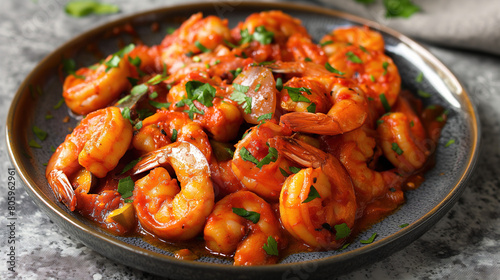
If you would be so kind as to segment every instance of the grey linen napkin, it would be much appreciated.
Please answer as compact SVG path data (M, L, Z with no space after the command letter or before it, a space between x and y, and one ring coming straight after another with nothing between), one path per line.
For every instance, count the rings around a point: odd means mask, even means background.
M385 18L386 10L383 4L383 0L376 0L371 4L363 4L353 0L314 0L309 2L340 10L366 18L387 26L413 38L447 46L487 52L500 55L500 0L414 0L412 1L422 9L408 18Z

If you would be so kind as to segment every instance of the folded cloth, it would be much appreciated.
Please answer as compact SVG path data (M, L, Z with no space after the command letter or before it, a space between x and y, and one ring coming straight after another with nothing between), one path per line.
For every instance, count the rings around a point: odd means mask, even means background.
M408 18L387 18L384 0L375 0L368 5L355 0L313 0L307 2L317 4L343 11L372 20L396 30L410 37L446 46L482 51L500 55L500 0L414 0L411 2L421 8L419 12L415 13Z

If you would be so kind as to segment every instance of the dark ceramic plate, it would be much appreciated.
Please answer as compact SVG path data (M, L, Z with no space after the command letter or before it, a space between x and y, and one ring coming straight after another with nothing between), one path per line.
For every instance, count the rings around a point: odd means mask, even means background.
M51 219L91 248L109 258L126 265L158 275L187 279L233 279L271 279L295 277L304 278L334 277L385 257L409 244L423 234L449 210L462 192L473 169L478 153L479 125L476 111L463 87L446 67L425 49L405 36L372 22L344 13L317 7L287 4L215 2L210 3L176 6L140 13L114 21L80 35L56 50L44 59L29 75L23 83L14 98L8 116L6 128L7 142L10 156L26 186L26 190L40 208L44 210ZM417 190L407 192L407 203L398 211L359 236L348 248L342 251L303 253L288 256L280 264L257 267L234 267L226 261L212 257L204 257L196 261L182 261L172 257L172 253L153 246L138 238L126 238L113 236L96 227L78 215L70 212L54 198L44 176L45 165L51 154L50 146L57 147L63 140L68 131L67 127L74 127L77 121L72 118L68 124L61 121L69 112L64 105L57 110L53 107L61 98L62 84L58 73L62 58L74 58L78 65L90 65L98 60L93 50L97 49L106 55L119 50L119 42L128 43L134 40L133 36L110 32L115 28L130 24L134 26L140 39L148 45L158 44L164 36L167 27L178 27L183 19L196 12L228 18L231 27L252 13L270 9L279 9L301 20L316 41L335 27L349 25L367 25L381 32L386 42L386 52L395 61L401 72L404 88L416 93L418 89L431 93L432 97L425 100L426 104L441 104L450 111L449 120L443 131L437 149L436 166L426 174L426 180ZM29 141L35 138L31 129L34 125L50 132L49 137L42 143L43 149L29 147ZM359 241L370 237L375 231L378 235L376 241L364 246ZM422 72L424 76L423 82L417 83L414 78ZM151 25L158 22L160 32L152 32ZM55 119L45 120L47 111L53 115ZM455 144L445 147L449 139L455 139ZM400 228L407 223L408 227Z

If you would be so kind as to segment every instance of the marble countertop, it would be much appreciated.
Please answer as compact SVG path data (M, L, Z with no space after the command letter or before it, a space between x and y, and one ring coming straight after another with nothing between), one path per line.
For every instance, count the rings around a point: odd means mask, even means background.
M0 279L37 279L156 279L151 275L122 265L105 258L91 250L57 226L38 208L20 185L21 181L17 178L17 212L18 216L16 232L16 273L12 274L7 268L9 249L6 211L8 170L13 166L9 159L5 144L5 120L11 100L20 84L37 63L58 46L80 33L105 22L139 10L146 10L165 5L163 1L105 1L109 3L117 3L122 10L119 14L78 19L68 17L63 11L65 0L8 0L2 2L0 13L0 52L2 59L0 70L0 146L0 204L2 210L0 228ZM486 54L439 47L434 45L424 45L457 76L470 94L478 110L482 128L481 151L476 170L462 196L446 216L415 242L387 258L343 276L338 279L498 279L500 272L500 196L500 116L500 57Z

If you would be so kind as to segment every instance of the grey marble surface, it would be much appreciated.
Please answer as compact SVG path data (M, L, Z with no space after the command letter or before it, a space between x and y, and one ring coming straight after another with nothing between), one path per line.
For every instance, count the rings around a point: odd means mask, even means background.
M145 10L165 5L163 1L105 1L117 3L122 10L120 14L79 19L66 16L63 11L64 0L2 0L0 12L0 51L2 63L0 69L0 161L0 279L156 279L152 275L120 265L99 255L62 230L40 211L23 189L20 179L16 180L17 215L16 226L16 274L8 271L8 245L7 194L8 168L13 166L9 160L4 142L5 136L5 121L10 102L22 80L39 61L58 46L80 33L109 20L140 10ZM481 152L477 168L461 198L446 216L418 240L387 258L343 276L339 279L500 279L500 213L499 209L500 169L500 57L427 45L431 52L444 62L466 87L479 111L482 128Z

